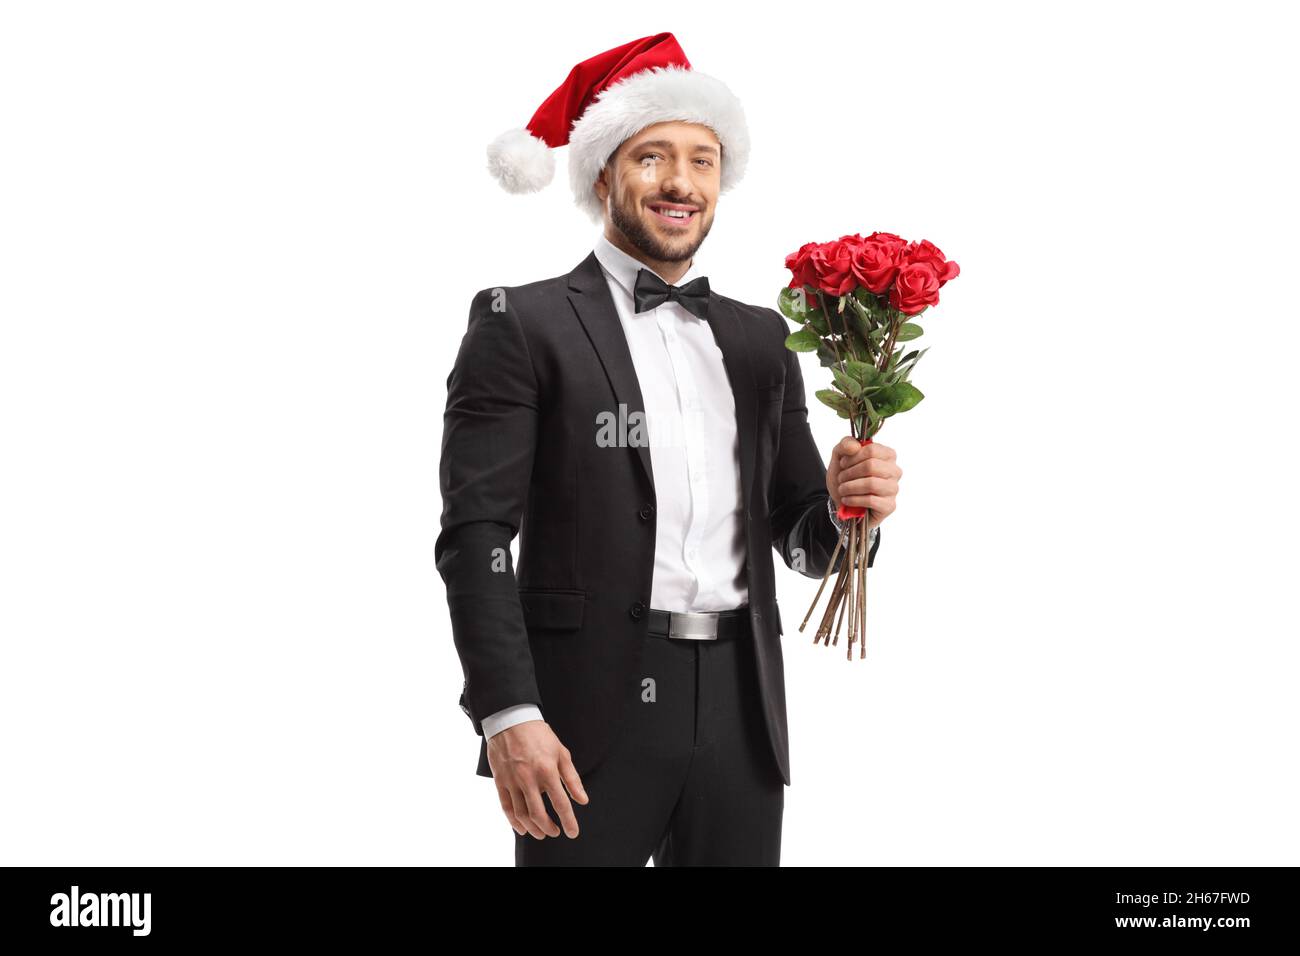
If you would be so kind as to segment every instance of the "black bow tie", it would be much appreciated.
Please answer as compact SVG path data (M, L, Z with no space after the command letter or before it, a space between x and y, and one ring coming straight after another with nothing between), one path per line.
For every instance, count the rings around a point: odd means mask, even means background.
M643 268L638 271L634 288L635 312L639 313L656 307L669 300L675 301L701 319L708 320L709 285L708 278L701 276L682 286L669 285L652 271Z

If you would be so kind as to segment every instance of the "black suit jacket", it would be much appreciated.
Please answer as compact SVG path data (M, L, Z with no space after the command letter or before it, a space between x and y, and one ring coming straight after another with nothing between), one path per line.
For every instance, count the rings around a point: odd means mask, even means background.
M599 413L645 412L637 376L606 279L593 252L566 275L518 286L483 290L475 295L448 388L440 462L441 530L434 549L437 568L444 581L455 643L465 676L460 705L481 737L483 718L510 705L535 702L583 775L599 764L618 735L628 706L638 699L654 562L656 502L649 447L634 440L624 447L602 447L597 438ZM790 782L781 627L774 586L773 547L786 565L811 578L821 579L839 537L827 511L826 469L808 425L804 385L796 355L784 347L788 323L776 310L748 305L712 292L708 322L720 347L735 401L745 521L748 597L767 734L784 782ZM511 568L510 542L520 533L519 566ZM483 740L476 773L491 777ZM879 532L868 563L880 546Z

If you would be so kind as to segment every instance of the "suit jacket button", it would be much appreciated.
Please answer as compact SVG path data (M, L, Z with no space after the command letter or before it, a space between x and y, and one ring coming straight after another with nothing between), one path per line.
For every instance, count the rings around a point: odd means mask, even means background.
M648 504L642 507L638 512L639 516L642 520L648 520L653 512L653 506Z
M633 619L639 619L642 615L645 609L645 605L640 602L635 602L628 611Z

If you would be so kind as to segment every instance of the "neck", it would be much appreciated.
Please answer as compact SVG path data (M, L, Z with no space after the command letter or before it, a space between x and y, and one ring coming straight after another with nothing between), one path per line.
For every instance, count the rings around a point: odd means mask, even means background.
M643 251L631 245L622 233L607 222L605 230L605 238L613 245L650 268L670 284L676 284L680 278L688 272L693 262L693 256L690 260L682 261L659 260L647 257Z

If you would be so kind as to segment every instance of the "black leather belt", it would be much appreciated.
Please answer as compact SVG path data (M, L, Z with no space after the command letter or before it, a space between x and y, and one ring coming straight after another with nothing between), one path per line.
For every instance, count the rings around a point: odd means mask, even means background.
M651 608L648 615L648 635L668 639L699 640L731 640L750 634L750 607L746 605L739 608L722 611L706 612L672 612Z

